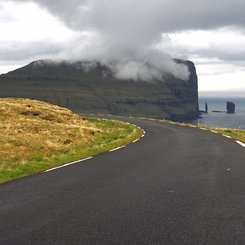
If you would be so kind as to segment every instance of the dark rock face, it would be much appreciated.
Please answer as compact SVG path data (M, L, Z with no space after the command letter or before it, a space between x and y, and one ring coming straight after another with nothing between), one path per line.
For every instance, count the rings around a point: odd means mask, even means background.
M77 112L86 113L103 113L107 114L141 116L157 118L170 118L176 120L185 120L199 117L197 81L197 76L194 64L190 61L176 60L176 62L186 64L190 72L190 76L188 81L177 79L170 74L166 74L163 81L146 82L140 81L128 81L115 79L111 74L110 69L98 63L93 63L92 70L90 62L80 62L72 63L64 62L57 64L44 61L33 62L26 66L16 70L0 76L0 97L22 97L41 100L69 108ZM84 68L91 67L88 69Z
M229 102L229 100L226 105L227 111L227 113L235 113L235 104L233 102Z
M209 104L205 103L205 113L208 113L208 105Z

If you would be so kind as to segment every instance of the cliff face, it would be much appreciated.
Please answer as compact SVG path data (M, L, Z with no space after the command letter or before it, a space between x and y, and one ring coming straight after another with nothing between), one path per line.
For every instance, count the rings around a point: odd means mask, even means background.
M190 77L188 81L184 81L173 77L172 75L166 74L163 81L147 82L118 80L113 78L108 67L103 66L98 63L93 63L93 68L91 63L85 62L68 63L64 62L57 64L45 61L41 61L33 62L26 66L16 70L0 76L0 97L22 97L41 100L69 108L77 112L86 113L107 113L121 115L125 115L142 116L158 118L169 118L177 120L182 120L195 118L199 115L197 84L197 77L195 67L193 63L189 61L176 60L176 62L184 63L188 66L190 73Z

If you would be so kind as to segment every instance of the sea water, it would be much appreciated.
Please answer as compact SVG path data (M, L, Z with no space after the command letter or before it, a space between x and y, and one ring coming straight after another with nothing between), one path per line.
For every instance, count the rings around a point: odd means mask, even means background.
M208 114L203 114L201 119L198 119L195 123L200 125L204 125L223 128L228 128L245 129L245 92L229 93L216 93L214 92L210 93L199 93L199 106L200 110L205 110L205 103L209 104L208 105ZM230 101L236 104L235 114L230 114L226 113L226 101ZM214 111L224 111L222 112L212 112Z

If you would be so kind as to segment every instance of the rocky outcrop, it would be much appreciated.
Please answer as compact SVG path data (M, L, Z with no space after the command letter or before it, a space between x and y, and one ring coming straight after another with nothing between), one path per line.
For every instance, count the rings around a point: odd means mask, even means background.
M229 101L226 103L227 113L235 113L235 104L232 102Z
M57 64L44 61L33 62L26 66L16 70L0 76L0 97L22 97L41 100L69 108L77 112L88 113L107 113L121 115L143 116L157 118L170 118L176 120L184 120L198 117L199 113L197 85L197 76L194 64L190 61L176 60L176 62L186 64L190 72L190 76L188 81L177 79L169 74L165 74L164 81L145 82L141 81L128 81L115 79L112 75L109 68L98 63L81 62L71 63L64 62Z

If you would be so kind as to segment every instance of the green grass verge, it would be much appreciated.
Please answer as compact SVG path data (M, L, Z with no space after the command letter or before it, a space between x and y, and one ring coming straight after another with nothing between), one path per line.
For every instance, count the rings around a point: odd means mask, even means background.
M97 131L93 140L86 145L82 147L78 147L70 149L63 150L54 154L49 157L41 155L38 155L31 159L25 164L15 164L14 167L8 168L4 168L0 169L0 183L4 183L9 181L36 173L73 161L96 155L110 150L117 147L128 144L142 135L142 131L138 128L132 125L122 122L114 120L99 119L93 118L85 118L83 119L94 125L102 131Z
M241 141L241 142L245 143L245 130L236 129L224 128L219 128L203 126L198 126L200 129L200 127L205 128L210 131L215 131L219 133L220 134L224 135L229 136L234 139L237 140Z
M208 130L209 131L214 131L222 135L230 136L232 138L236 140L238 140L244 143L245 143L245 130L236 129L228 128L221 128L213 127L202 125L196 125L185 123L174 122L172 121L166 120L162 120L166 122L171 122L176 124L189 127L191 126L191 127L195 126L197 128L204 128Z

